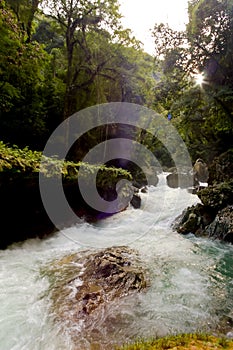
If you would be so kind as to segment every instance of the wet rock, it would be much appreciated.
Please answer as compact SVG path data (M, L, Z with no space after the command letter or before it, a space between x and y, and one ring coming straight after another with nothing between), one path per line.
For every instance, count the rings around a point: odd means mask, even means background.
M202 235L206 235L205 228L207 226L214 220L215 216L215 212L211 207L205 206L201 204L197 204L197 205L190 207L187 208L176 221L173 227L178 233L185 234L193 233L199 236Z
M81 312L88 313L88 314L97 308L103 303L127 295L132 291L139 291L146 287L146 281L142 270L133 265L133 261L129 254L134 252L126 248L109 248L101 252L93 255L88 259L84 265L84 272L81 278L84 282L82 286L78 288L76 298L80 304L81 308Z
M216 216L214 220L208 227L206 231L210 238L218 239L229 242L233 243L233 206L227 206L227 207L219 211Z
M136 292L139 292L147 287L149 283L147 274L145 268L143 268L138 255L136 251L127 247L126 246L107 248L97 252L87 253L89 252L73 254L63 258L53 263L49 269L49 273L52 281L52 290L51 297L53 301L53 309L59 322L63 322L71 324L79 320L85 320L87 316L99 310L103 306L110 302Z
M144 187L139 191L142 193L148 193L148 189L146 186Z
M128 320L124 312L124 303L137 304L137 298L140 298L139 293L146 290L149 285L149 281L147 269L143 266L139 255L136 251L125 246L119 246L100 250L82 251L68 255L53 262L46 266L44 270L50 281L49 295L51 300L51 312L54 317L54 322L58 323L61 334L65 336L69 345L67 348L79 350L90 349L113 350L118 345L125 341L125 336L130 338L130 333L127 334L127 324L131 324L131 319ZM122 337L121 328L122 323L126 328L124 335Z
M164 171L167 172L172 173L176 173L177 172L177 168L175 167L171 167L169 168L164 168Z
M194 192L200 189L200 183L203 182L207 182L209 175L208 169L207 166L201 158L197 159L193 167L193 169L191 169L187 167L182 169L178 171L176 168L170 168L171 174L167 175L166 179L167 181L167 185L172 188L186 188L190 191Z
M166 176L167 185L172 188L179 188L177 187L184 188L188 188L194 186L194 178L192 174L178 173L175 172L170 174Z
M209 178L208 183L212 185L201 189L200 186L195 187L195 191L202 203L187 209L182 214L176 221L172 227L182 234L193 233L196 235L202 235L207 236L213 239L219 239L233 243L233 235L232 231L233 225L233 216L232 212L233 198L233 182L232 178L233 170L233 150L229 150L229 151L214 159L213 163L209 166ZM200 177L196 180L200 181L207 180L203 177ZM202 176L208 175L204 170ZM199 161L195 163L203 163ZM198 173L194 171L194 175Z
M228 203L232 203L232 197L230 187L224 183L216 186L212 186L198 192L198 196L202 199L202 204L198 204L194 206L187 208L177 220L174 225L174 229L181 234L185 234L192 233L198 236L207 236L213 239L217 239L233 243L233 205L227 205Z
M198 158L195 163L193 167L194 178L197 183L201 182L205 183L207 182L209 177L209 173L207 165L201 158Z
M136 209L139 209L141 206L141 198L138 194L134 194L131 201L130 202L132 206Z

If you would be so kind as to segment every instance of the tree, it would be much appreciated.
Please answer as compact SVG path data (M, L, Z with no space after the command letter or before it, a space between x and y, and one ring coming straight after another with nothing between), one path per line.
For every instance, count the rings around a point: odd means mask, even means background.
M119 24L120 13L119 15L119 5L117 0L111 0L105 1L97 0L93 1L71 0L54 0L46 2L50 10L50 16L58 22L64 31L66 44L67 65L66 82L66 91L64 105L64 119L71 115L75 110L77 91L88 86L89 84L93 83L97 75L105 64L105 60L101 62L96 66L93 63L93 55L88 45L87 36L91 31L95 31L103 29L105 27L112 31L111 39L120 29ZM79 50L85 57L85 62L89 67L89 77L81 85L77 83L78 79L83 73L83 69L74 59L75 51Z
M199 156L200 152L204 152L206 158L211 158L218 153L232 146L232 117L233 113L232 102L233 96L232 91L233 61L232 57L233 23L233 2L225 0L191 0L189 4L189 21L186 31L180 33L172 30L163 25L155 26L154 35L156 42L157 53L160 55L156 61L162 71L160 79L156 86L155 95L155 107L160 109L165 115L172 109L173 121L179 129L190 150L191 154L194 158ZM196 82L194 75L198 73L203 75L204 80L200 86ZM163 35L163 40L157 40Z
M3 1L0 3L0 28L1 32L0 45L1 54L0 57L0 97L1 117L0 122L1 138L7 142L18 143L25 146L24 141L31 145L39 144L39 140L35 141L35 137L40 137L46 130L45 114L43 102L44 73L49 58L37 42L22 42L21 37L22 33L17 19L15 15Z
M191 1L189 5L189 16L190 20L187 29L189 40L191 47L191 58L190 63L196 71L202 71L208 84L208 91L211 86L211 92L214 100L229 116L233 117L232 99L233 79L233 0L225 0L221 1L217 0L203 1Z
M21 29L22 39L27 42L31 42L33 27L33 21L36 14L38 10L40 4L42 0L6 0L6 4L8 4L13 11L16 16L19 26Z
M81 93L86 89L89 90L100 76L105 74L106 79L108 75L107 72L103 73L105 68L109 71L106 67L111 59L108 48L113 42L121 44L128 44L132 45L132 41L129 36L129 31L123 31L119 22L120 17L118 0L113 0L103 1L99 0L91 1L71 0L47 1L50 10L48 14L59 23L64 32L67 64L66 79L66 92L65 96L63 117L65 119L77 110L77 95ZM100 54L104 44L106 46L104 51L107 55ZM98 41L93 42L93 38Z

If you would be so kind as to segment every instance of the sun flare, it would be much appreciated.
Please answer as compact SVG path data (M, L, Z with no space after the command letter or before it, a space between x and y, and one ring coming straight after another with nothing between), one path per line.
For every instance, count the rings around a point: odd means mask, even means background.
M204 82L204 77L203 73L200 73L196 74L195 78L196 84L201 86Z

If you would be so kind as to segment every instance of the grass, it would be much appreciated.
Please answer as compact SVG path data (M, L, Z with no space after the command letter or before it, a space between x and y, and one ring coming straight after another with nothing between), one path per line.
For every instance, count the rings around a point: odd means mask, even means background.
M117 350L166 350L199 350L199 349L206 350L221 350L219 349L233 350L233 341L225 338L218 338L210 335L200 334L180 334L182 335L169 336L164 338L156 339L152 339L147 341L145 340L139 340L132 344L125 345L116 349Z

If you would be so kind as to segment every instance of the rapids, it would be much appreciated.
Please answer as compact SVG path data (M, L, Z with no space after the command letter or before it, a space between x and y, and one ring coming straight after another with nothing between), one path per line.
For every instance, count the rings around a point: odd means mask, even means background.
M122 212L93 224L82 222L74 227L68 228L44 240L34 239L13 245L0 253L1 268L0 273L0 350L50 350L91 349L91 343L103 342L99 349L111 349L112 345L133 340L138 337L161 336L180 332L215 331L225 318L233 315L233 246L228 244L188 235L184 237L172 231L171 224L180 213L188 206L199 202L198 197L189 193L184 189L171 189L166 186L164 175L160 175L158 187L150 187L148 194L142 194L142 209L129 208ZM53 322L53 316L50 311L49 283L46 277L41 275L41 269L50 261L76 251L112 246L115 245L127 245L138 250L150 273L151 285L147 291L140 293L135 297L130 296L106 306L104 314L98 319L94 320L90 330L83 331L81 322L77 323L75 330L78 341L74 347L71 342L69 329L64 333L60 332L62 326Z

